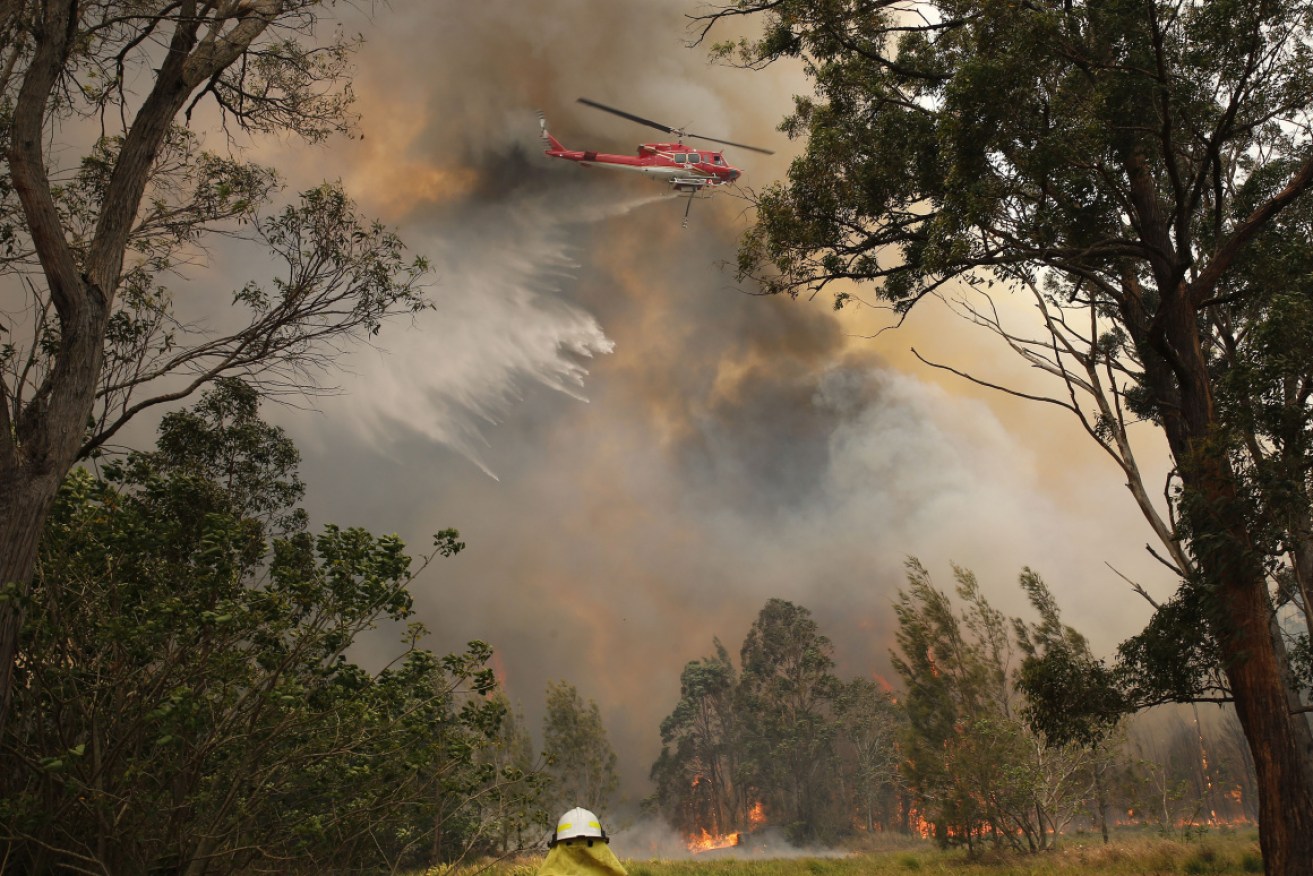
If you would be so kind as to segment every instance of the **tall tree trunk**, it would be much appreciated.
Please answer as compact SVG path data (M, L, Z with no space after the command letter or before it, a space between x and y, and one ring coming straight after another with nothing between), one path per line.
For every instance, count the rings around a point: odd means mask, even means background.
M1097 818L1103 843L1107 845L1109 841L1109 831L1107 815L1107 805L1106 793L1103 782L1104 763L1095 763L1094 770L1095 800Z
M1218 434L1209 368L1201 346L1194 297L1183 281L1165 299L1155 320L1155 346L1172 370L1180 388L1179 405L1160 407L1169 444L1183 483L1183 515L1191 530L1190 546L1198 564L1200 583L1205 588L1224 671L1253 757L1258 781L1260 842L1267 876L1307 876L1313 857L1313 733L1301 711L1298 693L1289 686L1290 671L1284 647L1273 621L1273 608L1260 555L1249 531L1239 481L1230 463L1227 444Z
M1313 735L1303 714L1294 710L1285 680L1287 672L1284 649L1272 633L1271 607L1264 580L1230 573L1218 579L1218 592L1226 623L1220 639L1226 676L1233 692L1237 713L1253 756L1258 786L1260 843L1268 876L1306 876L1313 861Z
M0 466L0 586L12 586L16 596L25 596L33 574L39 541L45 519L54 501L62 473L48 473L44 476L33 476L23 469L10 466ZM12 678L23 614L21 599L9 598L0 603L0 734L4 729L4 719L8 714L12 688Z
M96 228L85 256L79 257L69 246L60 212L53 197L44 154L51 99L79 32L78 0L46 0L39 23L33 29L34 50L13 105L7 168L58 318L60 348L52 369L21 410L11 410L10 388L0 383L0 585L15 587L20 598L29 592L40 533L61 481L78 459L101 371L106 330L133 224L162 142L190 93L242 55L283 9L281 0L269 0L225 29L210 26L202 40L196 34L206 20L195 15L194 3L183 4L191 13L177 17L156 78L125 136L102 201ZM0 608L0 734L9 714L14 659L18 656L21 608L8 599Z

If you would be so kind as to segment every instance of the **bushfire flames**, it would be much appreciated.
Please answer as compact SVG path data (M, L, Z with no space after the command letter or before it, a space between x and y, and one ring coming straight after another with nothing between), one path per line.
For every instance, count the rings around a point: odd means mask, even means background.
M735 832L723 835L713 835L702 828L700 837L689 837L687 846L690 852L695 854L708 851L733 847L740 843L740 832Z
M702 828L699 835L687 837L687 848L694 854L715 850L730 848L741 845L743 841L743 833L737 831L725 834L715 835ZM763 804L759 802L751 807L747 814L748 827L749 831L754 831L765 824L766 817Z

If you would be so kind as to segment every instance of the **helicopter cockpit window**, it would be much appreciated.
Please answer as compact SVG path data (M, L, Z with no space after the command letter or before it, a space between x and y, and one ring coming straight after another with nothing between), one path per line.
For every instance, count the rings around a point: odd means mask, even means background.
M688 155L684 153L674 154L674 161L678 163L686 163L688 159Z
M720 166L725 166L725 161L721 155L717 154L714 157L714 164Z

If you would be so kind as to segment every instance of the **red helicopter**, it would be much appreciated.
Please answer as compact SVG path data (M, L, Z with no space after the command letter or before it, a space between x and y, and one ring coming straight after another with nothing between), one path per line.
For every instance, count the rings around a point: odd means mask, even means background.
M639 145L635 156L567 149L547 131L545 116L539 112L541 135L551 148L544 151L547 156L576 162L586 167L596 166L638 172L669 183L675 191L689 193L689 200L684 216L685 226L693 198L700 190L735 182L743 172L727 163L721 152L692 148L683 143L685 138L703 140L770 155L772 150L690 133L581 97L577 102L676 136L678 143L645 143Z

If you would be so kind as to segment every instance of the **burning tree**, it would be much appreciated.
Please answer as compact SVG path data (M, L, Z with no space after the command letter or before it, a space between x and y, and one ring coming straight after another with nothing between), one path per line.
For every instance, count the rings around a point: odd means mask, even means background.
M777 824L783 825L794 842L828 839L846 824L846 818L835 811L836 761L834 747L837 729L832 710L841 685L834 673L833 647L805 608L781 599L770 599L748 632L741 650L742 672L739 693L743 732L743 773L754 796L763 801Z
M668 821L687 836L694 837L704 830L711 836L728 836L744 828L747 803L737 773L739 718L736 708L737 674L723 645L715 640L716 656L688 663L681 674L681 697L673 712L661 724L662 751L650 774L658 786L657 798Z
M741 670L736 672L727 650L716 640L716 656L688 663L681 676L681 699L661 726L663 749L650 774L657 785L655 803L665 817L690 840L690 847L722 847L769 824L783 829L792 841L829 840L860 823L873 826L880 796L892 779L891 759L897 757L891 727L898 722L899 708L869 681L857 680L845 686L833 673L832 646L804 607L774 598L760 611L741 648Z
M1032 851L1048 848L1088 796L1093 782L1091 750L1076 743L1048 746L1023 719L1024 701L1016 689L1010 668L1014 654L1011 623L987 602L973 574L955 566L956 594L964 607L959 613L949 595L935 588L927 571L915 560L908 561L908 587L901 591L895 608L899 623L893 665L907 687L904 775L921 815L941 844L974 847L982 841ZM1028 578L1032 587L1043 586L1032 573Z
M850 808L868 832L875 831L877 824L887 823L896 816L900 755L896 740L904 729L905 714L892 695L871 679L857 678L843 685L836 700L835 713L839 730L839 755L842 773L846 778L845 786L851 796Z

